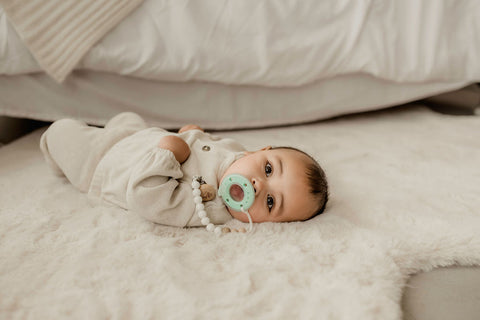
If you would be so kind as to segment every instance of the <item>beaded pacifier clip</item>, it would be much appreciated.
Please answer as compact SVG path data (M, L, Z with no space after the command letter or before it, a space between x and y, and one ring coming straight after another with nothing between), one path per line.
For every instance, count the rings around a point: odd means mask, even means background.
M238 174L232 174L224 178L219 187L219 195L225 204L236 211L240 211L246 214L249 220L249 226L248 231L252 231L252 220L248 210L253 203L255 198L254 188L248 179ZM192 188L193 200L196 205L196 210L197 214L201 220L201 223L206 226L206 230L217 234L233 232L239 232L244 233L247 231L245 228L233 229L226 227L215 226L208 217L203 202L201 186L206 184L201 176L194 176L192 180Z

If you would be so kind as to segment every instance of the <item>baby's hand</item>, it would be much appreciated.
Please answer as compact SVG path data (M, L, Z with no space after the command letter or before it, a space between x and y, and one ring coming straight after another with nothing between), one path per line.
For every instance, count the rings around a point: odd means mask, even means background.
M190 149L187 143L181 138L173 135L169 135L162 138L160 140L158 147L163 149L170 150L174 155L177 161L181 164L186 161L190 154Z
M192 124L190 124L183 126L178 132L180 133L192 130L198 130L205 131L202 128L196 125Z

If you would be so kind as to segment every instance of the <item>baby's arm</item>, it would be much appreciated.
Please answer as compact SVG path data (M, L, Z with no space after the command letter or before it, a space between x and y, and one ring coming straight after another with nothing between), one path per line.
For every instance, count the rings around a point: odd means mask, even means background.
M216 195L216 189L211 185L207 184L203 184L200 186L201 196L203 201L210 201L214 199ZM205 131L202 128L197 125L193 124L189 124L184 126L179 130L179 134L180 133L192 130L199 130L203 132Z
M196 130L205 131L202 128L196 125L192 124L189 124L184 126L179 130L179 134L180 133L192 130Z
M181 164L186 161L190 154L190 149L187 143L181 138L173 135L169 135L162 138L160 140L158 147L163 149L170 150L174 155L177 161Z
M188 145L184 140L179 137L175 136L166 136L161 139L158 145L158 147L172 151L177 161L181 164L186 161L190 154L190 149ZM179 131L179 133L185 132L191 130L198 130L205 131L200 127L193 124L189 124L182 127Z
M180 182L184 175L180 164L173 158L173 154L162 149L156 148L147 153L136 163L132 169L126 190L126 195L127 209L137 213L150 221L161 224L182 227L186 225L195 209L195 204L192 197L192 191L191 182Z

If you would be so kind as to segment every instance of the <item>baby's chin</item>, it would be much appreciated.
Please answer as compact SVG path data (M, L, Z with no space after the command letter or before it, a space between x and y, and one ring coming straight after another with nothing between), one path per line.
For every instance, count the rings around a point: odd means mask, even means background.
M236 211L227 206L227 209L232 217L242 222L249 222L247 215L245 213Z

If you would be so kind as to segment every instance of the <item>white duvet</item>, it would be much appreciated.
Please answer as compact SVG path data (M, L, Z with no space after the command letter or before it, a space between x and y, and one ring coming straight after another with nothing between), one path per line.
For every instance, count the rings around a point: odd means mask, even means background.
M480 81L480 2L476 0L374 1L343 0L251 1L230 1L146 0L143 4L120 23L88 52L77 67L130 75L143 78L173 81L199 80L232 84L245 84L271 86L296 86L339 75L365 73L382 79L404 82ZM5 13L0 9L0 74L15 74L41 70L7 21Z

